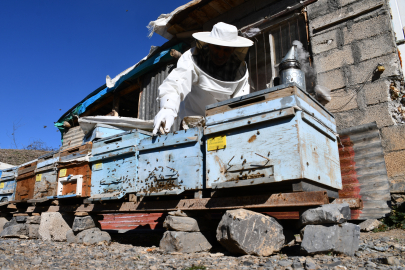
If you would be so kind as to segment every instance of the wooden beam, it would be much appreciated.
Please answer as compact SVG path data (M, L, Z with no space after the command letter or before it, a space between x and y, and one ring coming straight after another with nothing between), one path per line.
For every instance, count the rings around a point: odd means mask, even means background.
M119 116L119 107L120 95L119 97L118 93L114 93L113 102L113 106L112 110L113 116Z

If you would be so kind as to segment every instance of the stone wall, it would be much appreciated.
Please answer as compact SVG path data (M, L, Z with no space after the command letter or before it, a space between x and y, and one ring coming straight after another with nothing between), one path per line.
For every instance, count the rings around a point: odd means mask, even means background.
M332 101L325 106L336 116L338 129L343 129L376 121L380 132L384 149L387 171L391 184L391 192L405 192L405 141L404 137L405 125L405 108L400 102L403 94L395 95L396 89L404 91L401 64L396 45L394 33L392 27L388 3L384 0L319 0L307 7L310 39L315 67L318 74L317 83L332 89ZM382 64L386 69L382 72L374 72L378 64Z

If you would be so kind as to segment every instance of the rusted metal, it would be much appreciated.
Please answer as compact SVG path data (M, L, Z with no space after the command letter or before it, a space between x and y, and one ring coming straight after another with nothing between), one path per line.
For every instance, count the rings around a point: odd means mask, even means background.
M121 232L125 232L129 231L138 232L149 231L164 230L163 225L164 220L167 214L165 213L121 213L117 214L102 214L98 216L98 221L100 224L102 230L112 230Z
M374 122L369 124L359 126L339 131L340 136L339 151L343 188L339 192L339 198L357 198L363 200L363 209L356 210L352 211L352 219L366 219L379 218L383 217L391 211L387 203L390 199L389 182L386 169L383 149L381 144L381 140L377 124Z
M268 215L277 219L283 219L294 220L298 220L300 217L300 212L298 211L283 211L279 212L262 212L260 213Z

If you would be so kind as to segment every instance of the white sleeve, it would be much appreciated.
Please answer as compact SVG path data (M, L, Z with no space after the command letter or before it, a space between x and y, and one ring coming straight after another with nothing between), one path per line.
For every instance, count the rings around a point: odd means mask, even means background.
M239 84L232 96L232 98L238 97L249 94L250 92L249 75L247 68L246 70L246 74L244 78L246 78L240 82L239 83Z
M198 82L198 77L194 69L194 66L192 62L190 49L179 58L177 63L177 67L173 70L159 87L160 108L171 109L178 115L180 103L191 91L192 84Z

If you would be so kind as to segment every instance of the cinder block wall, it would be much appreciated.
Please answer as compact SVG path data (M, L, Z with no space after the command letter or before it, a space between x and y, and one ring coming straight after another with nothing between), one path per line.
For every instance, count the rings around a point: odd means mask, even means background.
M389 6L386 0L319 0L307 7L309 26L309 33L315 67L318 73L317 80L318 84L326 86L332 90L332 101L326 106L337 118L338 129L343 129L376 121L379 128L382 139L388 176L391 183L391 193L405 193L405 115L400 112L405 109L400 102L400 98L392 98L391 84L403 92L404 88L400 60L396 46L394 33L392 29ZM379 62L385 67L385 71L381 73L372 73Z

